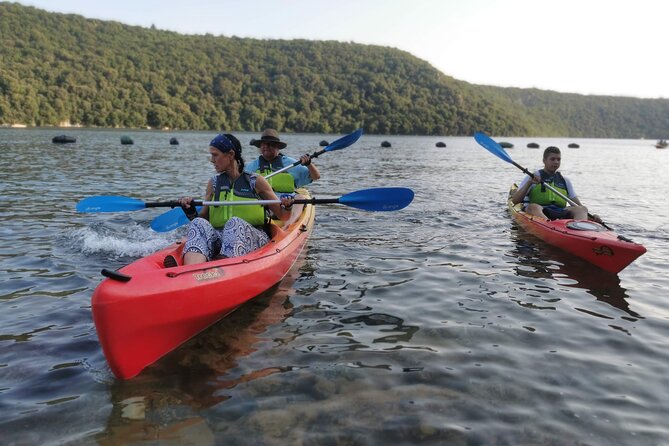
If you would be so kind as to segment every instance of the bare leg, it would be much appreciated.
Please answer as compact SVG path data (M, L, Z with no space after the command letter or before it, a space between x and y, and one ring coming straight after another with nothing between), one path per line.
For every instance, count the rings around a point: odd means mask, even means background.
M588 220L588 215L587 217L588 212L587 208L584 206L571 206L567 208L568 213L571 218L577 220Z
M534 203L529 203L525 209L525 212L531 215L543 218L547 218L545 214L543 212L543 207L539 205Z
M186 253L185 252L183 259L183 264L186 265L201 263L205 263L207 259L204 255L197 252L190 251Z

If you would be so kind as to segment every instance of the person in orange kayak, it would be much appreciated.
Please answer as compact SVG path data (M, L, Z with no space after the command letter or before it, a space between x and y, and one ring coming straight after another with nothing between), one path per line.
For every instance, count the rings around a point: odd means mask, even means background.
M524 211L532 215L554 220L559 219L569 219L588 220L588 209L582 205L578 198L570 180L558 172L561 162L561 153L558 147L550 146L545 149L543 156L544 168L536 171L533 177L525 176L512 198L514 204L525 202ZM570 205L566 200L544 185L540 184L542 180L576 203L576 206Z
M252 161L246 166L246 170L250 172L255 172L265 176L282 168L289 166L298 161L281 153L280 150L284 149L287 145L285 142L281 141L278 132L273 129L269 128L264 130L260 138L252 140L250 144L260 148L260 154L258 158ZM313 163L309 154L301 155L299 160L300 164L284 172L275 175L268 179L269 182L275 192L286 193L293 193L295 189L307 185L320 178L320 173L317 167Z
M193 197L183 197L179 200L185 213L191 221L188 228L183 260L184 265L214 260L217 256L234 257L244 255L257 249L268 243L269 237L263 228L268 221L265 207L258 205L203 206L198 214L192 203ZM217 172L208 182L206 186L205 201L224 201L279 200L267 180L258 174L245 172L241 145L237 138L230 134L219 134L211 141L209 146L210 160ZM266 207L279 219L285 221L290 218L294 199L290 196L281 197L281 204L271 204Z

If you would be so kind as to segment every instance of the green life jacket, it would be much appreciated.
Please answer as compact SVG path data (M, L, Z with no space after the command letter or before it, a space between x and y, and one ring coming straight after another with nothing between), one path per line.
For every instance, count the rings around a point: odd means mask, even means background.
M260 205L246 205L236 206L229 205L225 206L209 206L209 220L214 228L222 228L230 218L237 217L242 219L254 226L262 226L266 220L264 207ZM229 177L225 174L220 174L215 177L215 188L212 201L228 201L232 202L237 201L258 200L259 197L251 186L250 173L244 172L237 178L231 188Z
M568 203L561 197L547 187L542 184L536 184L531 190L529 194L529 199L530 203L535 203L543 206L550 205L555 205L564 208ZM564 195L568 197L568 190L566 181L560 172L556 172L552 175L550 175L541 168L540 174L543 181L549 184Z
M286 193L291 193L295 191L295 183L294 178L290 173L282 172L267 179L272 188L275 192ZM280 155L270 162L261 156L259 158L259 168L257 172L265 177L269 174L282 168L285 167L282 162L282 157Z

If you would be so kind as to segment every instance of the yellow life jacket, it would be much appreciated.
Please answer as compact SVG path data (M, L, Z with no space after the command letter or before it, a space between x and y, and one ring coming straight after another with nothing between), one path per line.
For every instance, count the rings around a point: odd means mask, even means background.
M547 187L542 184L536 184L531 190L529 194L529 199L530 203L535 203L543 206L550 205L555 205L563 208L566 207L567 203L564 199ZM561 193L566 196L568 196L568 192L566 180L564 178L559 172L556 172L551 176L541 168L540 174L543 181L552 186Z
M275 192L286 193L291 193L295 191L295 179L289 172L283 172L273 176L267 180L270 185ZM264 177L275 171L285 167L282 162L282 157L280 155L270 162L261 156L259 158L259 168L256 172L264 176Z
M243 205L239 206L229 205L223 206L209 206L209 220L214 228L222 228L230 218L237 217L242 219L254 226L262 226L266 221L265 207L258 205ZM231 188L229 177L225 174L220 174L215 177L215 188L212 201L227 201L231 202L238 201L258 200L259 197L251 186L251 174L244 172L237 178Z

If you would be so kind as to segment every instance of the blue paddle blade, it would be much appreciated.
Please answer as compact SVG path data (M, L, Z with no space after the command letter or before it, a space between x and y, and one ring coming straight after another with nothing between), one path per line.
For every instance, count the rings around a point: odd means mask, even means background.
M369 211L393 211L403 209L411 203L414 197L414 193L411 189L405 188L371 188L357 191L347 194L339 198L339 203L352 207Z
M474 135L475 140L483 147L501 159L509 163L513 163L512 159L504 149L495 141L484 133L482 132L476 132Z
M168 232L189 223L189 221L182 209L180 208L175 208L160 215L153 219L150 226L155 232ZM196 207L198 213L201 209L201 207Z
M354 132L339 139L326 146L323 150L325 152L337 150L345 148L351 145L357 141L363 133L363 129L359 128Z
M86 198L77 203L76 208L77 212L110 212L131 211L145 209L145 202L138 199L122 196L96 196Z

